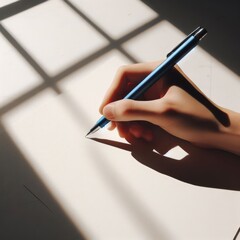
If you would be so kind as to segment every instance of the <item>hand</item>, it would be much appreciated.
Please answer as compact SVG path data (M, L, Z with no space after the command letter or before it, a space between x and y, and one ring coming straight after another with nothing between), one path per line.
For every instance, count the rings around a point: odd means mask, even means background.
M105 97L100 107L100 112L108 119L112 121L111 130L117 127L121 137L125 137L129 134L136 138L142 138L148 141L154 140L154 129L156 126L162 128L171 134L179 138L183 139L200 146L211 148L218 148L230 150L224 147L224 138L223 134L229 133L233 128L228 129L230 122L230 115L234 115L234 112L216 105L205 96L182 71L179 67L174 68L147 91L141 99L137 100L120 100L159 64L159 62L153 63L143 63L130 65L122 67L118 70L112 84L107 92Z

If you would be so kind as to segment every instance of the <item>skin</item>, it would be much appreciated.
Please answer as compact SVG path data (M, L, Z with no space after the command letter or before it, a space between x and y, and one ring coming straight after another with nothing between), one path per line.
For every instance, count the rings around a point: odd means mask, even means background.
M129 135L135 138L141 138L149 142L154 141L156 128L160 128L177 137L183 139L201 147L221 149L235 154L240 155L240 113L218 106L205 96L183 72L179 67L175 67L166 75L156 83L138 100L121 100L124 96L157 66L161 63L159 62L153 62L149 63L143 63L128 65L120 67L116 74L112 83L107 92L99 109L100 113L104 115L107 119L111 120L110 130L117 128L120 136L127 139Z

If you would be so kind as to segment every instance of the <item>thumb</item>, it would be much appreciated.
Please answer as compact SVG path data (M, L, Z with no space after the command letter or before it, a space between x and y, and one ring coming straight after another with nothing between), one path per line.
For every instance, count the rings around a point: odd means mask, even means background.
M131 121L140 120L147 121L153 123L155 123L160 114L166 111L167 106L166 103L163 98L161 99L154 100L148 101L140 101L125 99L110 103L103 108L103 115L108 119L112 121Z

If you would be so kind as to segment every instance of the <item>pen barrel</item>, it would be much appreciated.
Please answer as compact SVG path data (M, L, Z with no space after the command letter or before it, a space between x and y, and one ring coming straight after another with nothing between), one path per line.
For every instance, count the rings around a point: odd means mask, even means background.
M155 83L162 77L171 69L173 68L175 64L179 61L188 53L198 44L199 40L193 36L190 36L187 41L186 41L167 57L168 58L155 69L142 81L131 91L123 98L126 99L136 99L138 98L145 92Z
M94 129L98 127L99 126L102 128L103 127L110 122L110 121L103 116L97 121L97 123L95 125L92 129Z
M181 60L185 55L191 51L206 34L208 32L203 28L199 27L196 29L184 40L167 55L167 59L156 68L131 91L123 98L126 99L136 99L142 95L145 92L155 83L162 77L167 73L167 71L171 70L177 62ZM87 135L98 130L98 129L103 127L110 121L103 116L97 121L97 122Z

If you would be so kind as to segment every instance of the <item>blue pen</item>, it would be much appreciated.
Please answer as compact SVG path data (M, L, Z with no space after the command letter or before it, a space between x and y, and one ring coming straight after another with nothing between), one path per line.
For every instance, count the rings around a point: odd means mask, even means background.
M165 74L177 64L184 56L192 50L207 33L206 29L202 28L203 27L199 27L196 29L191 33L178 45L168 54L166 60L163 62L157 67L146 77L132 90L123 98L125 99L136 99L149 89L152 85L156 82ZM103 116L97 121L97 122L90 130L86 136L95 132L102 128L110 121Z

